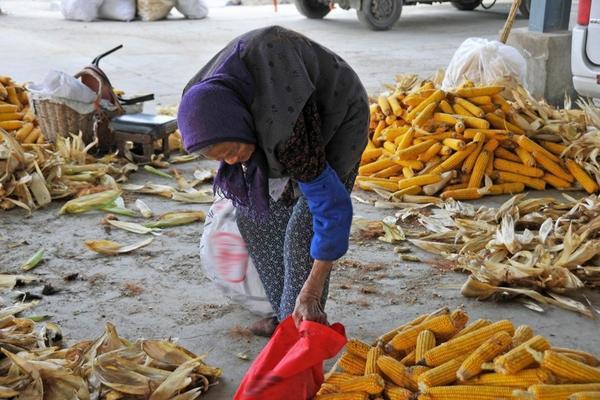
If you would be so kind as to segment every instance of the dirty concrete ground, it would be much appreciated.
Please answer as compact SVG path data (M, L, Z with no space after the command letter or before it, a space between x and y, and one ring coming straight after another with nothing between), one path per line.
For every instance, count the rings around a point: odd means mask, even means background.
M337 9L324 21L307 20L298 15L293 6L282 6L276 15L270 7L213 8L209 19L202 21L171 20L153 23L126 23L109 22L81 23L64 21L57 13L47 11L47 3L11 0L0 3L7 16L0 17L0 46L3 50L0 73L14 76L18 80L41 80L49 68L74 72L102 51L122 42L127 48L101 62L116 85L131 93L155 92L159 104L175 104L184 83L216 51L237 34L259 26L278 24L298 30L336 50L354 67L370 92L375 92L397 72L411 72L426 75L445 65L460 42L470 36L495 37L505 19L509 3L501 2L490 11L459 12L447 5L406 7L398 25L389 32L370 32L360 26L353 13ZM107 230L100 224L102 213L58 217L58 202L28 218L20 210L0 214L0 272L15 272L20 264L41 247L46 248L46 261L33 273L63 289L58 294L45 297L32 314L48 314L63 327L66 336L73 340L98 336L105 322L114 322L124 337L175 337L195 352L208 354L207 361L224 368L223 381L208 394L207 399L230 399L250 362L239 359L236 353L243 353L252 358L260 351L266 340L245 336L240 329L256 318L220 294L202 272L197 248L203 227L199 224L170 229L147 247L132 254L113 258L100 256L85 249L82 241L89 239L110 239L126 243L136 242L140 237L124 231ZM327 310L331 320L344 322L349 336L368 340L417 315L443 306L456 307L463 304L472 318L511 319L517 324L528 323L547 336L557 345L576 347L590 351L600 351L599 323L571 312L549 307L542 315L515 303L501 304L464 299L457 290L467 277L459 273L442 271L424 263L402 262L389 245L376 241L353 241L350 250L334 271ZM154 197L142 196L156 213L187 209L207 210L208 206L190 206ZM380 219L395 212L355 203L355 214L370 219ZM164 183L163 178L138 172L130 181ZM181 169L188 176L203 162L183 165ZM600 304L600 292L585 291L586 295L596 305ZM480 200L477 204L498 205L504 198ZM426 261L433 257L415 249L414 253ZM65 282L63 277L78 272L77 280ZM4 293L3 300L10 303L12 293ZM518 19L516 26L523 26L526 21ZM558 195L555 191L536 195ZM131 204L137 196L128 196Z

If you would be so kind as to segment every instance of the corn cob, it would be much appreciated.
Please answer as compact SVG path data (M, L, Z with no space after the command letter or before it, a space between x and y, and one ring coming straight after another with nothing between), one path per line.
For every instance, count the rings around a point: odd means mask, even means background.
M403 189L407 188L411 186L419 186L431 184L439 182L441 178L439 174L435 174L427 174L416 176L415 177L401 180L398 183L398 189Z
M537 190L544 190L546 182L540 179L534 178L519 174L509 172L501 171L497 171L496 174L498 179L499 179L503 182L518 182L522 183L527 186L533 188Z
M520 398L524 397L533 400L563 400L576 393L587 391L596 391L600 390L600 384L562 384L558 385L544 384L530 386L527 392L514 392Z
M506 112L504 113L508 113L511 111L511 107L505 99L499 94L492 95L492 99L494 103L501 107L502 111Z
M369 345L357 339L352 339L347 342L345 349L349 353L354 355L366 360L370 347Z
M455 101L456 104L459 105L465 109L471 114L475 116L481 118L485 116L485 112L482 109L471 102L462 98L456 98Z
M453 152L452 148L448 147L450 146L443 145L442 146L439 151L439 154L443 156L448 156L452 154Z
M504 86L484 86L480 87L461 88L456 90L455 95L460 97L467 98L485 96L490 96L498 94L504 90Z
M32 144L36 142L41 135L41 130L38 128L34 128L22 142L24 144Z
M559 164L554 162L540 152L534 151L532 154L538 164L539 164L545 169L552 174L560 178L569 182L574 182L574 177L565 171Z
M484 196L479 192L478 188L472 187L468 187L468 182L465 188L452 190L447 190L441 193L440 197L445 200L451 198L455 200L470 200L479 199Z
M495 371L504 374L513 374L534 364L535 360L532 354L530 354L529 349L537 351L543 351L549 349L550 345L544 337L537 335L511 350L505 354L496 358L494 362Z
M468 174L472 172L474 166L476 161L480 154L483 148L485 137L482 133L478 133L472 141L478 144L476 148L465 160L461 168L462 172L463 172Z
M363 176L369 175L371 174L392 166L396 164L393 160L389 159L381 159L359 167L359 174Z
M366 361L365 359L350 353L346 353L339 359L338 364L339 368L343 371L349 374L356 375L363 375L365 370Z
M377 102L381 110L385 116L393 115L392 114L392 109L386 97L384 96L379 96Z
M10 103L17 106L19 111L20 110L22 109L22 105L17 95L16 89L14 86L10 86L6 88L8 94L7 98L9 103Z
M364 374L367 375L380 373L377 367L377 359L384 354L383 348L377 345L370 348L367 354L365 370Z
M353 393L334 393L315 396L314 400L369 400L369 395L364 392L355 392Z
M423 359L424 353L436 346L436 338L433 332L429 330L422 330L418 335L416 341L415 357L416 363Z
M520 146L515 149L515 151L517 155L520 159L522 163L530 167L534 167L536 166L536 162L531 153L524 148Z
M398 185L397 181L388 179L378 178L360 177L359 175L356 182L359 187L364 190L371 190L374 188L380 188L391 192L392 191L396 190Z
M488 122L495 128L500 129L504 129L515 134L524 135L525 131L516 125L513 124L493 113L487 113L485 117Z
M375 161L379 157L380 157L382 153L382 149L380 148L373 148L371 149L366 149L363 153L361 157L361 165L370 163L371 162Z
M564 189L571 187L571 184L567 181L560 178L550 173L546 173L540 178L543 180L547 183L559 190Z
M571 383L600 383L600 369L588 365L575 360L571 359L565 355L550 350L546 350L543 354L543 359L540 365L551 372L556 376L562 378Z
M489 386L440 386L428 389L425 393L426 399L437 400L462 400L466 399L479 400L505 400L513 399L512 393L514 389L509 387Z
M18 112L18 108L16 105L10 104L0 104L0 114L12 113L16 113ZM0 88L0 94L1 92L2 88L1 90ZM2 98L1 94L0 97L1 98ZM1 82L0 84L1 86Z
M515 154L509 151L502 147L498 147L494 152L496 157L499 158L519 163L521 162L521 159Z
M502 320L480 329L453 339L436 347L425 354L425 361L428 366L437 366L442 364L447 361L454 359L477 348L484 342L496 333L500 331L506 331L512 335L514 332L513 324L507 320Z
M489 129L490 127L490 123L486 120L481 118L464 116L462 119L465 125L466 126L470 128L483 129Z
M411 400L415 394L413 392L407 389L395 386L386 385L386 387L384 390L384 394L387 400Z
M403 166L398 164L392 166L379 171L371 175L370 176L370 177L375 178L388 178L397 176L398 174L402 172Z
M589 391L585 392L581 392L575 393L570 396L569 396L568 400L600 400L600 391Z
M432 102L434 103L429 104L411 121L413 126L421 126L430 119L434 112L437 107L437 102Z
M333 386L337 386L342 383L346 381L355 377L356 376L351 374L340 372L334 372L326 376L325 383L333 385Z
M23 120L23 114L18 112L13 112L15 113L0 113L0 121Z
M427 141L407 147L408 148L397 150L396 154L400 160L415 159L421 154L437 143L435 140L427 140Z
M445 95L442 90L435 90L431 95L412 110L407 114L406 119L409 122L416 118L428 105L438 102L444 99Z
M415 366L410 366L408 369L408 373L412 380L416 382L418 381L418 377L422 375L424 373L432 369L428 367L421 365L413 365Z
M429 317L429 314L424 314L419 316L410 322L402 325L394 329L389 331L382 335L378 338L378 342L386 344L401 331L411 326L418 325Z
M416 348L408 352L400 361L403 365L407 366L411 366L415 365L417 361L416 358Z
M417 380L419 388L419 390L424 391L431 387L447 385L457 381L457 372L460 367L464 357L461 358L450 360L420 375Z
M439 107L442 112L448 114L453 114L454 112L453 108L452 107L446 100L442 100L439 104Z
M383 143L383 147L382 152L383 154L383 150L386 150L392 153L395 153L397 149L397 145L394 143L387 141Z
M567 149L566 145L560 143L556 143L548 141L541 141L541 145L547 150L552 153L560 157L561 154Z
M397 334L389 343L390 347L397 351L409 349L416 346L417 338L420 332L425 330L429 330L436 334L451 334L456 330L453 322L451 316L447 314L444 314L427 320L416 326L407 329Z
M464 107L461 105L455 102L453 105L453 106L455 113L461 117L475 117L475 115L473 114Z
M491 325L492 321L485 319L478 319L456 333L452 338L456 338L472 332L484 327Z
M579 356L583 358L585 363L591 366L596 367L600 366L600 360L595 356L589 353L583 351L572 349L557 347L552 347L551 349L552 351L567 355L571 354Z
M465 146L465 142L463 140L451 138L448 138L443 140L443 145L447 146L454 150L458 151L463 150Z
M9 121L0 121L0 128L8 131L17 130L22 128L24 124L24 122L19 120L11 120Z
M434 113L433 119L437 122L448 124L453 126L460 122L462 120L448 113Z
M490 152L484 150L479 155L476 162L468 184L468 187L472 188L476 188L480 187L482 179L490 157Z
M531 339L534 335L533 329L527 325L521 325L516 328L512 340L511 346L514 348L518 346Z
M328 383L323 383L319 389L318 393L317 391L317 396L328 394L337 393L339 393L339 389L338 386Z
M387 98L388 104L389 104L392 110L393 115L399 117L403 114L403 110L398 100L395 96L390 96L388 97Z
M392 382L401 387L414 391L417 389L416 383L411 379L405 366L400 362L391 357L387 356L382 356L378 359L377 364L380 369Z
M419 153L418 160L419 160L423 162L427 162L429 161L436 156L441 149L442 148L442 144L438 142L434 142L434 144L429 147L426 151L420 154Z
M345 381L337 385L340 392L342 393L365 392L371 395L379 394L383 391L385 383L382 377L377 374L370 374L363 376L359 377L355 377L351 379Z
M514 173L535 178L539 178L544 175L544 171L538 168L526 166L526 165L506 160L501 158L497 158L494 162L494 167L496 170Z
M553 154L524 135L519 135L516 140L517 144L522 147L532 154L535 152L542 155L557 163L561 161L557 156Z
M506 331L501 331L494 335L480 346L466 358L457 372L458 380L465 381L477 375L481 372L481 365L486 362L493 360L496 356L500 354L510 346L512 337Z
M495 155L493 151L490 151L490 154L487 166L486 165L485 174L489 177L491 177L493 173L494 169L494 161Z
M485 96L481 96L469 98L469 101L474 104L481 105L487 105L492 104L492 97L488 95L483 95Z
M575 178L584 189L590 194L598 191L599 188L597 183L592 179L586 171L573 160L566 160L566 166L569 171Z
M414 138L415 132L414 128L410 128L406 133L400 136L395 139L395 143L397 143L397 149L400 150L408 148L411 144Z
M520 182L511 182L509 183L505 183L493 185L488 188L489 192L487 193L494 195L507 194L511 194L520 193L524 191L525 185Z
M459 165L477 148L478 144L471 142L462 150L458 151L450 156L450 157L433 170L432 173L439 174L446 171L454 169Z
M511 387L521 389L527 389L532 385L553 383L554 379L552 375L547 371L541 368L529 369L522 370L514 374L510 375L495 373L485 373L461 383L467 385L475 385L498 386Z

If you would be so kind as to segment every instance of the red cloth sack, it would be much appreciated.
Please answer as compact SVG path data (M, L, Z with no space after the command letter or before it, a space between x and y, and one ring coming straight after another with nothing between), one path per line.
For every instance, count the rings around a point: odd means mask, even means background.
M302 322L299 331L296 327L292 317L289 317L279 325L271 339L255 360L244 377L235 395L233 400L303 400L312 399L316 394L324 379L323 368L323 361L333 357L340 351L347 342L344 326L338 323L329 326L309 321Z

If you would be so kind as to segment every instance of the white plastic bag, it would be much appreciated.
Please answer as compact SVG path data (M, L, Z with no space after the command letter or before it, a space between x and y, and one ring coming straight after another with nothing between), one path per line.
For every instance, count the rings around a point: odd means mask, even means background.
M481 85L491 85L508 77L516 79L521 83L525 83L527 62L517 49L498 42L480 38L469 38L464 41L454 54L447 68L444 80L441 89L448 90L458 87L467 79Z
M103 0L62 0L61 5L61 12L65 18L65 19L70 20L84 21L89 22L98 18L98 10Z
M140 17L143 21L154 21L166 18L175 4L175 0L137 0L137 12Z
M204 0L177 0L175 5L176 9L186 17L192 19L200 19L205 18L208 14L208 6Z
M42 83L33 83L28 85L28 89L33 99L51 99L56 102L64 104L77 111L82 114L86 114L92 112L95 108L93 104L97 97L97 94L93 92L90 88L74 77L63 72L50 70Z
M104 0L98 11L98 17L102 19L114 20L123 21L130 21L134 19L136 14L136 0Z
M273 310L267 297L261 280L248 252L246 244L239 231L235 217L235 208L230 200L222 198L217 198L211 207L206 218L200 245L201 262L203 269L210 280L214 282L221 291L234 302L238 303L254 313L265 316L273 314Z

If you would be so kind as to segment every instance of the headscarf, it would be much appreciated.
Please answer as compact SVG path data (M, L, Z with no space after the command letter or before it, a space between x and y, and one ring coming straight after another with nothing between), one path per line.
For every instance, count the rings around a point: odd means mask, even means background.
M189 152L198 151L211 145L227 141L257 144L253 119L250 109L253 98L253 79L240 58L240 52L243 44L241 41L212 76L189 87L184 93L178 112L178 123L185 149ZM267 215L269 208L268 179L266 162L262 151L258 146L247 163L230 165L222 161L214 181L214 191L231 200L235 206L247 215L259 217Z

